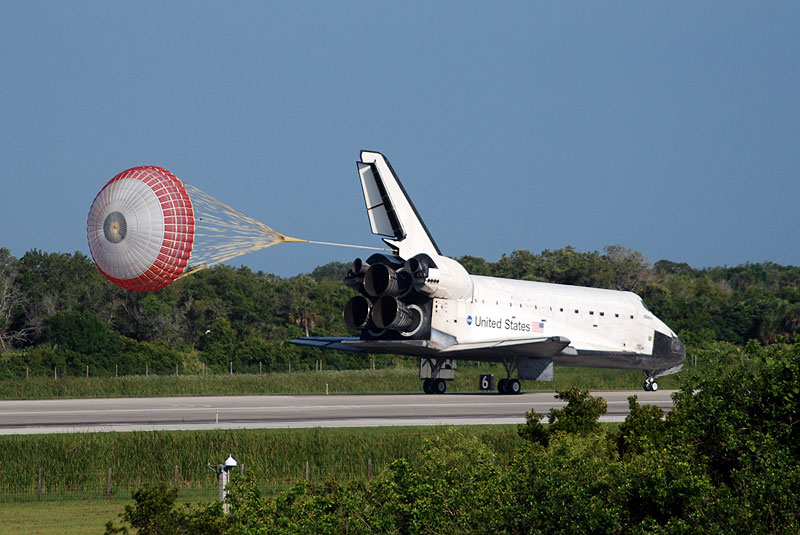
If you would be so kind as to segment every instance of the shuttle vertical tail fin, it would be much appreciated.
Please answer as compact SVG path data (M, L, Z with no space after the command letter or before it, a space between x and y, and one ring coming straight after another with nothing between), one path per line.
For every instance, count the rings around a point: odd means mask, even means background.
M406 259L421 253L432 255L441 255L440 251L387 159L379 152L361 151L361 161L357 163L372 233L386 237L383 241L392 248L397 256Z

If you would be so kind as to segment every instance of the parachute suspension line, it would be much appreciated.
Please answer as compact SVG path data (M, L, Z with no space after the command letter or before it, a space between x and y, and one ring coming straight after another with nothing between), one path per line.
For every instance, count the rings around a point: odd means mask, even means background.
M183 182L184 186L189 194L193 205L195 221L194 242L187 269L177 278L181 278L198 271L232 259L245 254L263 249L283 242L305 243L376 250L380 251L390 249L329 242L314 241L291 237L280 233L263 223L237 210L190 184Z
M194 206L195 224L194 241L192 255L189 261L189 268L181 277L246 254L284 242L306 242L304 240L283 235L270 227L218 200L188 183L184 183Z

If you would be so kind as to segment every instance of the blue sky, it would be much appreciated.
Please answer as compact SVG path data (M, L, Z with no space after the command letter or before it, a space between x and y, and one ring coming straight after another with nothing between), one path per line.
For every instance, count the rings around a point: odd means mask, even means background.
M18 257L33 248L51 252L88 251L84 225L92 198L111 177L130 166L152 164L166 167L184 180L286 234L314 240L381 245L369 230L355 165L361 148L386 153L443 252L449 256L472 255L494 260L519 248L536 252L568 246L590 252L615 243L640 251L652 262L663 258L700 267L767 261L800 266L800 103L800 4L793 2L745 3L733 2L483 2L13 2L0 2L0 244ZM232 263L289 277L333 260L349 261L363 252L322 246L286 244L241 257Z

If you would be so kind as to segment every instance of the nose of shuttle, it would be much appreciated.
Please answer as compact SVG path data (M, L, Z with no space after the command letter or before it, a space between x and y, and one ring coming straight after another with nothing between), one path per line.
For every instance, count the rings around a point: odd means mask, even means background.
M684 362L686 355L685 346L678 336L673 334L669 335L657 331L655 332L654 355L659 361L659 365L668 368L680 365Z
M678 336L673 336L671 340L670 349L673 359L682 363L685 359L686 355L686 351L685 346Z

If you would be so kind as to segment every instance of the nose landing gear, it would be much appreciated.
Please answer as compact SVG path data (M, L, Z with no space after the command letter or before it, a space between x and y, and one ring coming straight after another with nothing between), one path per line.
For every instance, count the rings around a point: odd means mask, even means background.
M434 379L430 378L426 378L423 382L423 389L424 393L429 394L445 394L447 386L445 381L440 378Z
M654 392L658 390L658 384L655 380L655 378L647 375L644 384L644 390L650 392Z

